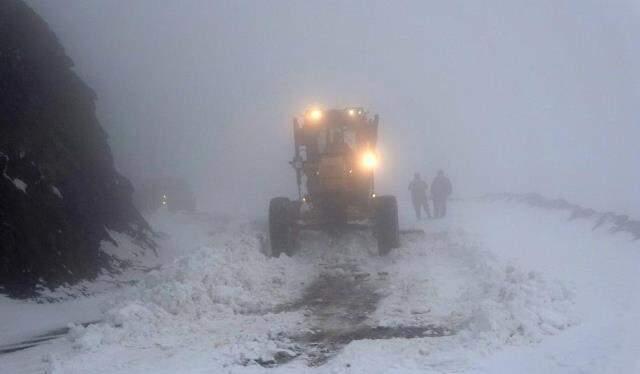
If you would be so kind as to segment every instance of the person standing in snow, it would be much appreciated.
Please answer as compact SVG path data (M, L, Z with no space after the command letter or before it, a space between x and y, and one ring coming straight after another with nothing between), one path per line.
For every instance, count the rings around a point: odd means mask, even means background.
M415 173L414 178L410 183L408 188L411 193L412 202L415 210L416 217L419 221L421 218L421 212L423 208L428 216L428 218L432 218L430 208L429 208L427 195L428 185L425 181L422 180L419 173Z
M431 186L431 192L433 200L434 208L434 214L435 218L443 218L446 214L446 210L447 200L452 192L452 186L449 178L445 176L443 171L439 170L437 175L434 179Z

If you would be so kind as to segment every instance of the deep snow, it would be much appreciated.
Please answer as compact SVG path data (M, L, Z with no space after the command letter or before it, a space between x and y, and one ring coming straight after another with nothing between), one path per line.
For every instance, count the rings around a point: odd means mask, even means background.
M150 218L154 227L168 235L164 236L158 258L140 258L140 272L128 274L126 279L141 278L136 284L118 283L112 287L89 285L85 289L99 294L47 304L21 303L1 298L0 309L4 320L14 321L13 327L3 327L2 344L69 322L103 321L87 327L72 325L68 336L27 350L0 356L0 372L99 373L325 372L338 373L437 372L491 373L495 372L612 373L640 371L640 329L634 320L640 313L640 296L633 290L640 265L640 245L625 234L610 234L604 227L593 232L590 222L568 221L566 214L502 202L454 202L449 219L416 223L407 215L402 217L403 228L424 228L425 234L404 234L402 247L384 258L376 257L374 241L364 233L348 234L334 241L321 234L305 234L305 246L295 257L266 258L264 223L205 215L193 216L163 212ZM451 333L419 338L360 339L329 346L323 338L339 331L364 331L381 327L392 329L405 326L435 326ZM309 292L329 278L345 293L339 297ZM59 290L56 295L76 292L72 290Z

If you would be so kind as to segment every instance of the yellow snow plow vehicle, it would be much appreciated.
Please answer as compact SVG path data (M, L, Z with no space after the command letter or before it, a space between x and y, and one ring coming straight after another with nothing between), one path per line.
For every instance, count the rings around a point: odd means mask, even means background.
M378 161L376 149L379 117L370 118L363 108L325 110L315 109L307 111L302 117L293 119L294 157L290 163L295 170L298 189L298 200L282 197L271 198L269 207L269 229L272 256L278 256L282 253L292 255L298 245L298 234L301 230L310 229L324 230L333 233L352 228L371 228L378 245L379 254L384 255L399 245L399 232L397 203L394 196L377 196L374 187L374 174Z

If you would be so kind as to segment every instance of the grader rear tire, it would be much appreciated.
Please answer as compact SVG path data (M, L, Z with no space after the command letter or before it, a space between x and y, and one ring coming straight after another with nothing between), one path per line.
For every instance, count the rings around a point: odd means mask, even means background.
M381 196L376 198L375 211L375 232L378 245L378 251L381 256L387 255L391 249L399 247L399 232L398 211L396 198L393 196Z
M292 212L293 203L288 198L282 197L271 198L269 209L269 228L271 251L272 257L279 257L282 252L292 256L295 247L294 222Z

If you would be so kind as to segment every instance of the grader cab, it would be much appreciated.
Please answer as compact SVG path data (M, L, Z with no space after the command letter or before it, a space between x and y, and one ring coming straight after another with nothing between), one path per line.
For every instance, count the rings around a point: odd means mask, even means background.
M299 197L295 200L283 197L272 198L269 208L269 226L272 254L277 257L283 252L291 256L298 245L298 234L300 230L315 229L336 233L355 227L371 228L378 243L378 251L382 256L399 245L399 236L397 202L394 196L377 196L374 187L374 174L378 161L376 149L379 119L378 114L370 118L363 108L348 108L344 109L321 110L317 109L307 111L302 117L293 120L294 156L290 163L295 170Z

